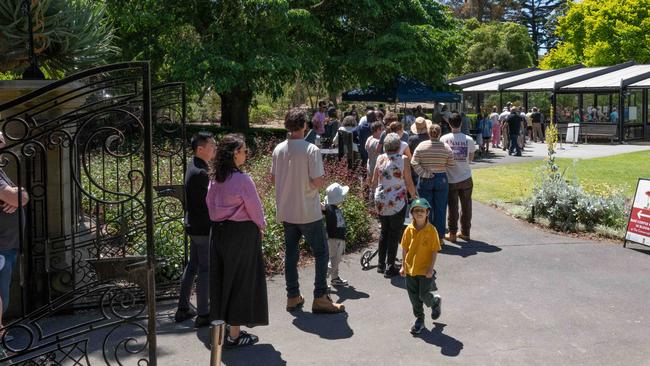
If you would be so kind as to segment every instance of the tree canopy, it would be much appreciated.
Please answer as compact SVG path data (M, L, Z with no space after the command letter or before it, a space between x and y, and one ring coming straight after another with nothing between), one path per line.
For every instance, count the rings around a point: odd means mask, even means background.
M460 74L481 71L496 67L501 70L514 70L534 66L535 60L533 45L525 26L509 22L480 24L474 20L467 21L468 34L461 53L462 57L456 60L455 70Z
M556 24L556 17L567 0L442 0L442 3L449 7L457 17L464 19L474 19L480 23L499 22L512 22L526 26L533 43L535 61L541 50L548 49L555 45L554 31Z
M557 34L561 40L556 48L550 51L548 55L541 61L541 66L545 68L558 68L580 63L590 66L600 66L611 65L631 60L643 63L650 63L650 3L646 0L584 0L580 2L572 2L566 15L559 19Z
M133 59L151 59L157 78L186 81L191 90L200 95L207 88L212 88L220 95L222 102L222 123L245 128L248 124L248 110L254 93L267 93L276 97L283 92L282 86L298 78L307 81L319 79L325 82L328 90L337 90L353 84L386 84L399 75L416 78L433 85L442 85L450 67L448 58L457 51L459 24L444 7L433 0L371 0L354 2L301 0L247 0L178 2L174 0L107 0L112 19L118 28L119 44L125 57Z
M457 17L465 19L475 19L480 22L501 21L505 20L516 8L516 2L520 0L442 0L441 2L449 7Z

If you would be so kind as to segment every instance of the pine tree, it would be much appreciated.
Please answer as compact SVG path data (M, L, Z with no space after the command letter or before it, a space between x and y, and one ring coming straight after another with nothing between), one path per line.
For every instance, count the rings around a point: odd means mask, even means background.
M527 27L532 40L534 44L535 55L539 55L541 50L548 50L555 43L553 35L554 26L555 22L551 21L554 17L555 12L561 6L566 3L566 0L516 0L513 11L514 19Z
M449 7L456 16L463 19L475 19L480 22L501 21L512 18L513 11L519 8L516 5L518 0L443 0L440 2Z

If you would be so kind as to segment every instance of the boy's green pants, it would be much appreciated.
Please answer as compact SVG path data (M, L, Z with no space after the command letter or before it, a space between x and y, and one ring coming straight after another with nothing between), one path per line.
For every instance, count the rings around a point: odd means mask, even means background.
M424 316L423 303L430 308L433 307L435 301L433 293L434 278L427 278L423 275L413 276L406 275L406 285L407 291L412 307L414 316L418 319L424 320Z

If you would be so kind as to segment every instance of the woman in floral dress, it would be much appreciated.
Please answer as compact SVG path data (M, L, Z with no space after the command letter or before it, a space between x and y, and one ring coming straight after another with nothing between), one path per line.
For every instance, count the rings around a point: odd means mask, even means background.
M410 166L410 158L399 153L401 143L399 135L389 132L384 141L384 154L378 156L371 184L375 190L374 197L381 225L378 254L379 260L377 272L384 273L384 277L389 278L399 274L399 269L395 267L395 263L398 246L402 233L407 206L407 191L413 199L418 196L411 177Z

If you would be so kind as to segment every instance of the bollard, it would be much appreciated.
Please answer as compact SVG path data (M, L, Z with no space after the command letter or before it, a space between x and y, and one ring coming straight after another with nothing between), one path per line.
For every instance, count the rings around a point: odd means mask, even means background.
M215 320L211 322L211 359L210 366L221 366L222 352L224 341L225 336L226 326L225 322L221 320Z

